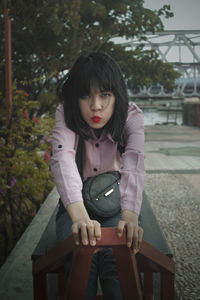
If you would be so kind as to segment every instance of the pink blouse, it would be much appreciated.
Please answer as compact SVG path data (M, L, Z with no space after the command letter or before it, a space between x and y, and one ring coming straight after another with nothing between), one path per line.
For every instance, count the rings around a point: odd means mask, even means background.
M94 176L104 172L118 170L121 174L120 186L121 202L121 206L122 210L129 210L138 214L140 213L145 174L144 165L144 125L142 112L135 103L130 102L129 105L128 115L124 129L125 151L121 157L117 149L117 143L114 142L110 134L102 133L99 139L93 132L93 138L85 140L85 156L83 160L84 164L83 173L84 180L91 176ZM56 186L65 207L71 203L79 201L83 201L82 196L82 181L78 171L75 159L76 152L78 141L78 135L68 128L66 126L64 119L64 113L63 106L60 104L57 109L56 114L56 124L53 131L53 154L50 161L50 165L54 176Z

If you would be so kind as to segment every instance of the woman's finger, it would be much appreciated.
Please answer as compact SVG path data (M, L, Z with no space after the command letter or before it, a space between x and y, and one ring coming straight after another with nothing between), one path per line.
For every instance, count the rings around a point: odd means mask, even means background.
M72 226L72 232L74 239L75 244L78 245L79 245L80 241L79 240L79 227L77 223L73 223Z
M137 247L134 247L134 254L138 253L141 247L142 240L143 236L143 232L144 232L142 228L140 227L138 227L138 238Z
M83 222L83 223L80 224L81 238L83 245L88 245L88 237L87 228L87 224Z
M143 236L144 231L143 230L140 226L139 228L138 233L138 250L140 250Z
M138 226L134 228L133 235L133 246L134 250L137 250L138 248Z
M118 230L117 231L118 237L122 237L126 222L122 220L120 220L118 224Z
M93 221L94 227L94 235L98 241L99 240L101 239L101 227L99 222L95 221Z
M88 234L89 238L89 242L91 246L95 246L96 244L96 239L94 235L94 226L93 222L89 222L87 225Z
M127 246L130 248L132 244L133 240L134 227L132 223L127 223L126 227L127 229Z

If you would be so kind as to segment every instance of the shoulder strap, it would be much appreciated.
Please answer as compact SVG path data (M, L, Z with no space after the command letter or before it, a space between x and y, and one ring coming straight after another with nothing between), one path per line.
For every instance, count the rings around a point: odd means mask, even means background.
M84 146L84 142L83 138L79 135L78 146L77 145L76 155L75 159L79 173L83 181L83 160Z
M122 155L125 151L125 140L123 135L122 138L121 142L118 142L118 144L117 148L120 154L121 157Z
M119 142L117 148L120 154L121 157L122 155L125 151L125 146L120 144Z

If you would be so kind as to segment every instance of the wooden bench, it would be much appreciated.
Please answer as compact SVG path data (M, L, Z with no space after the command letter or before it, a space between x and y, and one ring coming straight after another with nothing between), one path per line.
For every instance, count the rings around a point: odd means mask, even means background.
M120 239L117 237L115 228L102 228L102 241L98 241L96 247L84 246L76 246L74 245L72 236L56 246L55 219L57 208L51 218L37 246L32 255L33 268L34 300L55 299L83 299L84 292L86 287L92 256L95 248L108 246L112 247L117 263L119 275L124 300L133 299L159 299L174 300L174 263L172 259L173 256L164 237L154 214L145 194L144 194L141 212L144 232L143 240L141 249L137 256L137 262L132 251L126 247L125 236ZM67 293L65 288L66 283L63 265L63 261L72 251L74 255L71 274L68 283ZM45 275L54 273L58 274L57 293L54 287L56 278L52 276L49 293L47 290L48 282ZM72 284L78 280L78 288ZM99 294L96 299L104 299Z

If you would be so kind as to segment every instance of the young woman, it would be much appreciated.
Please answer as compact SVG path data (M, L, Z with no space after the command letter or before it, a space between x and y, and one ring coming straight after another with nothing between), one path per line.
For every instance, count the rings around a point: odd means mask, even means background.
M127 247L134 245L135 253L139 250L142 239L143 232L138 223L138 216L140 212L145 173L144 168L144 128L142 111L133 103L128 103L127 89L119 67L108 54L95 52L79 57L63 82L60 89L61 103L57 108L56 117L56 123L53 133L53 154L51 160L51 168L54 175L56 186L61 198L57 219L57 236L59 242L73 233L75 244L83 243L83 245L95 245L97 240L101 239L101 227L117 227L119 238L126 227L127 237ZM86 209L83 200L82 191L83 183L86 179L109 171L117 171L121 174L120 185L120 194L121 210L118 214L111 217L98 217ZM122 299L116 266L113 254L109 247L94 254L85 298L90 300L95 298L97 286L97 277L99 277L105 299ZM82 181L75 159L80 136L84 141L83 176ZM119 146L124 146L124 152L120 153Z

